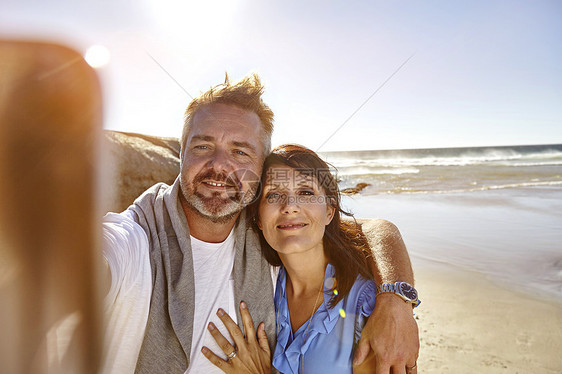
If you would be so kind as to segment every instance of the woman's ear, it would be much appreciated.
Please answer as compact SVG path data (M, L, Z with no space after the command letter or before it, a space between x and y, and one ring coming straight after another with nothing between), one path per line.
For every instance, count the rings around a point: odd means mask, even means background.
M327 217L326 226L331 223L332 220L335 214L335 208L333 205L329 204L327 204Z

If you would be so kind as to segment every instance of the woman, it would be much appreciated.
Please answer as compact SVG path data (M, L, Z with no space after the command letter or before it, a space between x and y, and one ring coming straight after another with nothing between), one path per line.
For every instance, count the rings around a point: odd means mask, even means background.
M273 366L283 373L352 373L353 350L366 320L374 308L375 285L370 276L363 251L369 249L366 240L357 223L341 221L341 214L347 214L341 209L338 186L326 163L312 151L299 145L285 145L277 148L266 158L262 176L263 190L258 204L250 208L256 229L262 233L262 252L272 266L281 266L276 286L275 297L277 328L277 341L272 362ZM241 331L229 318L224 318L225 324L238 346L238 352L213 328L211 332L221 347L232 358L225 362L204 348L203 353L225 372L248 372L259 367L266 371L269 352L262 324L258 329L259 342L255 339L253 327L246 305L242 305L241 310L247 334L247 341L240 341Z

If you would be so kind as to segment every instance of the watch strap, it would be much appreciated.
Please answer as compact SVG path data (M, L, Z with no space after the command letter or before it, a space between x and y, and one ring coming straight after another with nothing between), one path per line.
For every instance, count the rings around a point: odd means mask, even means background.
M401 291L400 287L402 283L406 283L412 288L408 283L404 282L396 282L392 283L384 283L376 287L376 295L383 293L393 293L397 295L402 298L406 302L412 303L413 309L421 304L421 300L418 298L412 300L406 297ZM416 293L417 295L417 290Z
M377 287L377 294L384 293L399 293L398 290L398 282L394 283L384 283Z

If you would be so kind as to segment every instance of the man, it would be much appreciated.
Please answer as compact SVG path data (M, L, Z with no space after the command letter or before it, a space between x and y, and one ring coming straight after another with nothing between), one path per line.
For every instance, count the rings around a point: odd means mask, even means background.
M215 313L219 306L241 323L238 305L245 300L256 323L264 321L271 347L275 338L275 328L272 273L268 264L260 255L258 236L247 226L244 208L254 197L264 158L269 151L273 122L273 113L261 98L263 88L257 76L253 75L233 85L228 81L211 89L192 101L188 107L181 141L180 174L172 186L157 184L143 194L122 214L107 214L104 221L104 252L111 275L111 284L106 301L107 323L105 372L174 373L210 373L219 372L201 352L202 345L220 351L206 328L211 321L221 329L222 325ZM366 325L356 356L362 362L372 346L374 352L372 361L377 373L404 372L409 367L414 374L419 345L416 324L412 315L412 305L389 293L378 296L376 309ZM408 256L399 233L391 224L385 221L375 221L371 229L382 233L372 244L374 257L378 264L375 274L378 284L399 281L414 282Z

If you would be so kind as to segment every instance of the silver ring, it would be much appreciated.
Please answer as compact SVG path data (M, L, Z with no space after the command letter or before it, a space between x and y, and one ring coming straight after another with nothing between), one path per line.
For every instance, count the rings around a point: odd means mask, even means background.
M406 370L409 371L415 369L417 366L417 360L412 367L410 367L406 366Z
M234 350L229 354L227 354L227 360L229 361L236 357L237 355L237 351L235 347Z

